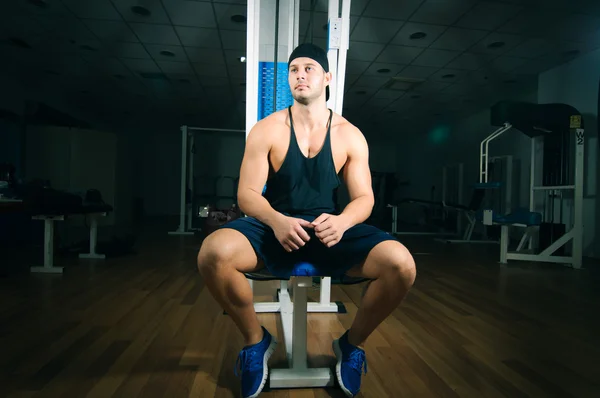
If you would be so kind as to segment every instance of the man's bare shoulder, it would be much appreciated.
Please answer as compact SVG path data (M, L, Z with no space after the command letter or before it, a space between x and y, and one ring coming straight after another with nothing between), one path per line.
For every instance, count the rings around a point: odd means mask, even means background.
M262 141L271 142L272 137L278 136L278 132L287 127L287 110L281 110L273 113L262 119L255 124L251 130L249 137L251 134L253 139L258 139Z
M334 117L331 126L335 128L339 137L343 139L343 141L348 143L352 147L358 146L362 146L366 145L366 139L364 135L361 130L342 116L334 112Z

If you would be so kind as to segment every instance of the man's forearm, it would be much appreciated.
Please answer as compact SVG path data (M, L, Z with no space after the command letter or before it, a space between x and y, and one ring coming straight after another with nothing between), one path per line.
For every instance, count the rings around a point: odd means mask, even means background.
M366 196L361 196L354 199L346 206L340 215L342 217L346 220L347 227L349 228L360 223L364 222L371 214L374 204L374 200L372 196L368 196L364 195Z
M278 212L274 209L272 207L265 197L254 191L249 189L242 192L238 193L238 200L240 208L246 215L253 217L271 227L273 223L278 217L282 216L282 213Z

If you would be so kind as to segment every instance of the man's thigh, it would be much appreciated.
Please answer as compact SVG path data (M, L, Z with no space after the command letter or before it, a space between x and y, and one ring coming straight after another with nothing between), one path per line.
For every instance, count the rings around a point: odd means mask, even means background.
M332 268L338 276L346 275L352 277L375 278L380 274L380 268L378 264L385 264L387 259L390 255L387 251L395 252L403 249L403 247L395 237L373 226L363 223L354 226L345 232L340 242L330 248L325 250L326 261L332 264Z
M262 260L259 252L261 247L263 247L266 240L270 239L266 227L256 220L246 217L245 218L237 219L226 224L209 235L202 244L201 252L204 250L218 257L227 259L227 262L233 264L238 271L243 272L257 272L265 267L264 261Z
M393 267L397 267L406 261L406 257L410 255L409 251L403 244L396 240L389 240L378 243L368 254L365 260L359 264L352 267L346 274L351 277L358 277L372 279L376 279Z

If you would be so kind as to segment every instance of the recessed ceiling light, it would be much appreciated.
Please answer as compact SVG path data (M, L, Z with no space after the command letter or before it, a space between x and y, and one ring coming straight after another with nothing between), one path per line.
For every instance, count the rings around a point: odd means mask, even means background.
M9 41L15 45L16 46L21 48L30 49L32 48L27 42L20 38L16 37L9 37Z
M492 49L497 49L502 47L505 46L505 42L499 41L495 42L493 42L487 45L487 48Z
M151 11L145 7L139 6L135 5L137 6L132 6L131 9L132 12L137 15L146 17L151 15Z
M442 79L451 79L457 76L454 74L446 74L442 76Z
M47 5L48 5L46 0L29 0L29 3L33 5L38 7L43 8L47 7Z
M173 52L165 50L161 50L163 51L160 51L160 54L164 56L170 57L174 57L176 55Z
M246 16L237 14L239 15L234 15L231 17L231 21L235 23L246 23L247 21L247 20Z
M411 40L417 40L425 38L428 35L424 32L415 32L409 36Z
M387 68L381 68L383 69L378 69L377 72L380 73L389 73L391 70Z
M246 62L246 58L245 56L241 56L240 58L239 56L239 61L243 63Z

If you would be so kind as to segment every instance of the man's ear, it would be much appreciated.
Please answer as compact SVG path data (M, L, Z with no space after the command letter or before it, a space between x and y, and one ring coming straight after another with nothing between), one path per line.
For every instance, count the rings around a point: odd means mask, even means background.
M325 79L326 83L330 83L332 79L332 73L330 72L326 72L325 75Z

